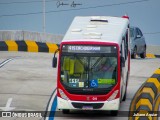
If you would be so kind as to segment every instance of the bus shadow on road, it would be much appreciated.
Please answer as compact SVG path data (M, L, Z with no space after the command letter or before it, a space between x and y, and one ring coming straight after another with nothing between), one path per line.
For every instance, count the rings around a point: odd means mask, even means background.
M95 110L91 111L87 110L88 111L80 110L75 110L77 111L73 110L75 111L70 111L70 113L68 114L63 114L62 111L58 111L56 112L54 117L66 117L64 118L69 117L73 117L79 119L77 118L82 118L80 119L85 118L92 118L97 119L101 117L103 118L104 117L108 117L106 118L111 117L113 117L111 118L116 117L128 117L128 112L126 111L122 111L124 112L120 111L117 116L111 115L111 112L109 111L99 111Z

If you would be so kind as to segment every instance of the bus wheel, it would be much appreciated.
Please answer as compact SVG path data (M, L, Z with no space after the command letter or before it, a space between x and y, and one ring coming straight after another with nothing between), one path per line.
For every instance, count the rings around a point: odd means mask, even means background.
M69 114L70 112L70 110L68 109L63 109L62 112L64 114Z
M126 83L125 89L125 93L123 97L122 101L125 101L126 100L127 92L127 85Z
M125 93L123 97L122 101L125 101L127 96L127 92L128 80L128 71L127 74L127 80L125 88Z
M111 116L117 116L118 114L118 110L113 110L109 112L111 113Z
M126 99L127 94L126 96L127 93L127 90L125 90L125 93L122 100L123 101L127 100Z

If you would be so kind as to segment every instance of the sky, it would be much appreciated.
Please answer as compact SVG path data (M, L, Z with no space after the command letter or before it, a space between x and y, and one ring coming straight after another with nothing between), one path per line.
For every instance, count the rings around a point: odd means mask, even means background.
M44 19L43 12L43 1L45 1L45 12L46 10L45 19L45 33L60 34L64 35L66 32L75 16L115 16L120 17L126 14L129 16L130 24L131 26L135 26L140 28L144 35L148 45L160 45L160 0L62 0L58 2L58 0L0 0L0 30L23 30L39 32L43 32L43 17ZM71 6L73 2L80 5L75 6ZM69 5L63 5L57 6L62 2Z

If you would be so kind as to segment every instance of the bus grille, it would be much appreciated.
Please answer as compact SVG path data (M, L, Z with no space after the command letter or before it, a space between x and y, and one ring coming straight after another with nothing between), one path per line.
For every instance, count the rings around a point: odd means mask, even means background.
M70 94L84 95L103 95L107 94L111 91L112 87L108 88L109 89L104 88L94 89L80 89L68 88L69 87L65 88Z
M94 110L95 109L99 109L103 107L104 103L80 103L72 102L73 107L80 109L82 109L84 105L85 106L92 106Z

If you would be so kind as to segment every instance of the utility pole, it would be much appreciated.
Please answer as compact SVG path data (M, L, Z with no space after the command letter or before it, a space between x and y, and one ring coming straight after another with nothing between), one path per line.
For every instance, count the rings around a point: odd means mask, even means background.
M46 25L45 14L45 0L43 0L43 37L41 38L41 42L45 40L46 38L45 39L45 34L46 30L45 29ZM43 38L43 39L42 40L42 38Z
M45 0L43 0L43 31L45 34Z

